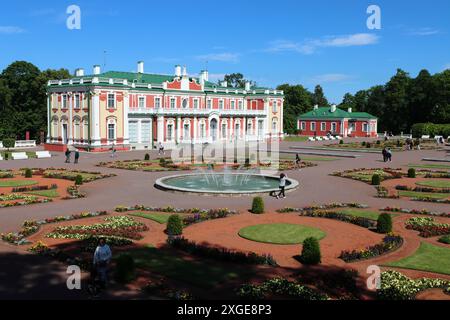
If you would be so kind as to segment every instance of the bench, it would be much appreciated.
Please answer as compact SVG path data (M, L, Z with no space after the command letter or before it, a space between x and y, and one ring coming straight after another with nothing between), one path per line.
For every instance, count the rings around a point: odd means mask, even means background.
M11 153L11 155L14 161L15 160L21 160L28 159L28 157L26 153L24 152L15 152Z
M309 137L308 140L309 142L313 142L316 140L312 137Z
M36 147L36 141L32 140L18 140L16 141L15 142L15 148L27 148Z
M36 156L38 159L43 158L51 158L51 155L49 151L36 151Z
M422 135L421 139L430 139L430 135Z
M3 149L3 143L4 142L0 141L0 149Z
M1 153L0 155L0 161L3 160Z

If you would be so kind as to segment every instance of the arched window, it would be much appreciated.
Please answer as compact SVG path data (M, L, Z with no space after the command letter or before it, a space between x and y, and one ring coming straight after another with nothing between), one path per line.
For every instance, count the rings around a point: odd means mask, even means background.
M116 130L117 132L116 123L116 118L112 117L111 117L107 119L107 140L111 142L116 140L117 138Z

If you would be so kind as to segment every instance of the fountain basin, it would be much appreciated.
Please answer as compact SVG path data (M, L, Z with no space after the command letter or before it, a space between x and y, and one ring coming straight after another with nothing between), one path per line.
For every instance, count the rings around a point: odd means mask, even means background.
M279 190L279 177L275 176L260 174L236 173L223 173L216 172L203 174L202 173L186 174L182 174L164 177L159 179L155 182L155 187L162 190L168 191L199 194L220 195L245 195L266 194ZM286 192L297 188L299 184L296 180L288 178L285 187Z

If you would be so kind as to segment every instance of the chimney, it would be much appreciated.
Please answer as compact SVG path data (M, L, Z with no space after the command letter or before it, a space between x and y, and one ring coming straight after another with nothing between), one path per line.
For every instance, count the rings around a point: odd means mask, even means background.
M250 91L251 90L251 86L250 82L246 81L248 82L245 82L245 89L246 91Z
M93 68L93 74L95 75L99 75L101 72L100 65L94 65Z
M352 113L352 108L348 108L348 113Z
M332 103L330 111L333 113L336 112L336 106L337 105L333 104Z
M137 72L143 74L144 72L144 62L142 61L138 61L137 66Z
M176 65L175 68L175 76L177 77L181 77L181 67L180 65Z
M187 76L187 70L186 66L183 66L183 69L182 76L185 77Z
M209 75L207 70L202 70L200 73L200 82L209 81Z
M223 87L227 87L227 81L221 81L220 85Z
M75 70L75 76L78 77L83 77L84 75L84 69L80 68L79 68Z
M318 110L318 105L317 104L313 106L315 107L312 109L317 110Z

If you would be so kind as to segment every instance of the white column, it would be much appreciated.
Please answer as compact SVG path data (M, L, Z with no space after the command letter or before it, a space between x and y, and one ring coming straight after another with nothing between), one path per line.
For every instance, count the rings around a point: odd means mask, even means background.
M137 139L139 144L142 143L142 125L141 120L140 118L137 122L137 127L138 135Z
M232 117L230 117L230 133L229 131L230 139L233 140L234 140L234 136L233 138L234 132L234 118Z
M197 117L194 117L193 123L194 123L192 142L195 143L197 142L198 134L197 135L198 129L198 121Z
M51 97L50 93L47 93L47 128L47 132L46 143L50 143L51 141L51 128L52 126L51 121L51 110L50 97Z
M69 101L69 110L68 129L68 145L72 145L73 143L73 93L69 93L68 95Z
M101 144L100 137L100 98L99 93L95 92L92 96L92 112L91 127L92 131L91 135L92 145L98 146Z
M279 122L280 128L280 134L282 138L284 135L284 109L284 100L281 101L280 112L280 118Z
M158 116L157 121L157 140L158 144L159 142L163 143L164 141L164 116Z
M123 106L123 139L124 139L123 143L125 144L129 144L129 122L128 118L129 110L129 97L128 93L124 93Z
M179 144L180 141L182 128L181 125L181 118L179 117L176 118L177 123L176 126L177 126L176 135L176 140Z

